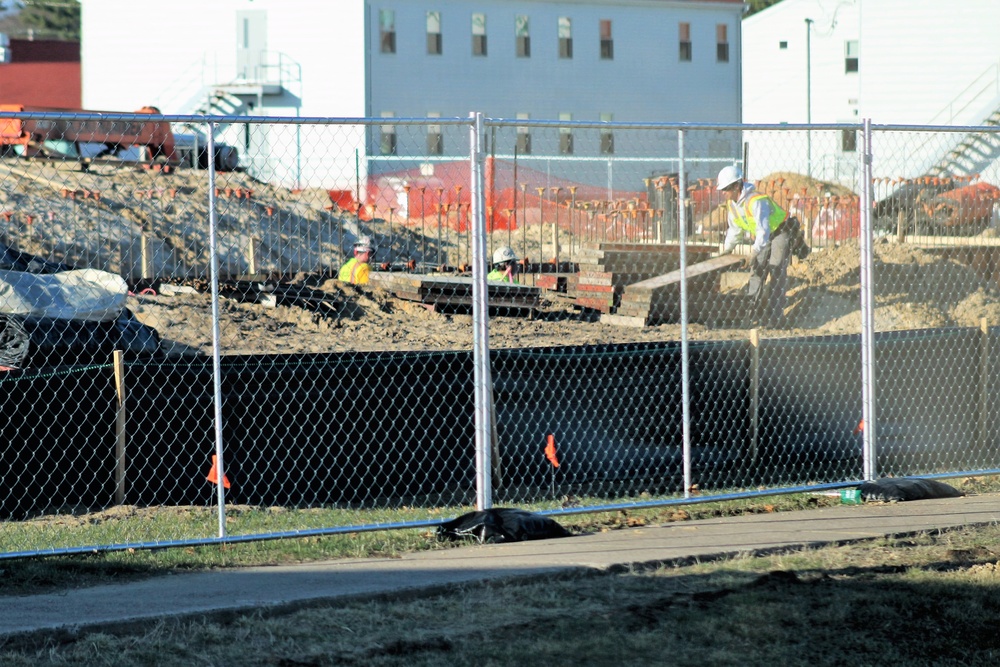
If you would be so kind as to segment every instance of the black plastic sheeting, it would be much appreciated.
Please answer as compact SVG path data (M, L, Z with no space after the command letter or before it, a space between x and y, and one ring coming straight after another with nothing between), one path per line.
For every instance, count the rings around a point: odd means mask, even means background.
M264 506L337 505L345 506L456 505L475 501L475 458L472 354L465 351L226 357L222 358L223 434L229 502ZM626 497L683 490L680 343L662 343L491 351L499 440L494 501L502 504L570 494ZM746 340L690 343L692 473L701 492L855 479L861 478L861 388L859 336L763 340L760 344L759 433L754 447L749 409L751 346ZM875 336L881 474L909 475L1000 467L996 407L980 412L982 393L995 394L1000 345L993 333L986 365L982 333L972 328L884 333ZM114 493L115 393L111 367L32 376L23 370L3 374L5 476L0 508L5 516L22 516L57 505L109 504ZM212 504L216 488L206 480L215 446L212 363L207 359L167 365L129 356L126 368L126 504ZM543 453L547 435L553 434L561 466L555 471Z
M115 321L97 322L0 314L0 365L9 368L38 368L62 365L78 365L107 362L115 350L138 355L157 355L159 347L159 335L155 330L140 323L128 309L124 309ZM52 261L15 249L0 242L0 270L18 271L36 274L52 274L74 269L69 265Z
M115 321L98 322L4 315L0 315L0 366L17 369L40 368L67 365L83 365L95 363L108 363L114 351L118 350L135 355L157 356L159 349L159 335L155 330L140 323L128 309L124 309Z
M16 371L0 374L0 404L5 418L1 427L0 468L3 472L0 487L0 514L4 518L20 519L42 512L67 512L112 505L114 498L116 393L111 368L90 368L34 375Z

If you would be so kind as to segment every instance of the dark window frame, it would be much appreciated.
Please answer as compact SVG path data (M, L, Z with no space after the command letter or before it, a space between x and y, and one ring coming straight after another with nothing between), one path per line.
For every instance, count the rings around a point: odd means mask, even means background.
M487 56L487 35L472 35L472 56L483 57Z
M693 51L690 33L691 24L687 22L681 22L678 24L679 38L679 50L678 54L680 62L692 62Z
M516 57L526 58L530 58L530 36L525 35L523 36L516 36Z
M850 46L852 43L856 45L859 43L855 40L848 40L845 44L845 73L859 73L859 57L850 55Z
M440 130L436 131L428 131L427 136L427 144L426 146L428 155L444 155L443 139L443 135Z
M568 38L559 38L559 57L562 59L573 59L573 43L572 36Z
M516 150L519 155L531 155L531 134L528 132L518 132L516 136Z
M574 145L572 132L566 131L564 132L560 132L560 140L559 149L561 155L570 155L574 154Z
M442 34L440 31L440 17L438 17L439 28L437 32L432 32L430 29L430 15L436 12L428 12L427 17L428 29L426 35L426 49L428 55L442 55L443 51L443 41Z
M842 152L849 152L853 153L857 152L857 134L855 130L851 129L843 129L841 132L841 148Z
M389 130L382 129L380 137L380 155L397 155L397 137L395 129Z
M717 40L716 59L718 63L728 63L730 56L728 33L728 25L724 24L716 24L716 36Z
M603 155L614 155L614 133L610 130L602 130L600 134L600 153Z
M612 25L610 19L601 19L599 24L600 42L600 59L605 60L614 60L614 43L612 35Z
M557 24L558 52L560 59L573 59L572 21L570 17L559 17ZM567 29L568 36L562 36L562 20L565 20L565 25Z
M389 10L380 10L379 18L380 38L380 52L384 54L396 54L396 42L395 19L394 13ZM391 29L387 29L382 26L382 22L383 12L389 11L392 18L392 25Z
M427 55L442 55L443 47L443 42L441 33L427 33Z

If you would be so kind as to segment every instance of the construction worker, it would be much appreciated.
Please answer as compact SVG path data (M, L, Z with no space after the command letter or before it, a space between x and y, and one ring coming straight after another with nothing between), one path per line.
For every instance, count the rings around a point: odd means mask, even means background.
M369 263L374 254L374 246L370 237L362 236L357 239L353 247L354 256L343 265L339 272L338 277L339 281L348 282L357 285L365 284L369 282L370 267Z
M514 267L518 259L513 249L508 246L501 246L494 251L492 261L492 269L487 276L487 280L492 281L501 281L510 283L514 282L513 275Z
M742 170L735 166L725 166L717 175L717 190L724 194L728 211L728 228L722 252L730 254L747 233L754 237L747 263L750 273L747 291L749 302L746 326L785 327L784 309L786 303L787 269L793 252L800 257L809 250L801 235L798 219L790 215L770 197L756 192L753 184L745 181ZM768 292L765 296L765 284L770 276Z

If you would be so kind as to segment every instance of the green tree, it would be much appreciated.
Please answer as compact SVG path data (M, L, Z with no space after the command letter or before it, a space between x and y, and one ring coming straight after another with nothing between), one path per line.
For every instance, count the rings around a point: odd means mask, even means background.
M80 5L78 0L8 0L2 3L4 7L21 7L14 20L20 27L19 34L32 34L37 38L80 41Z
M780 0L748 0L747 4L749 8L745 15L748 16L758 12L780 2Z

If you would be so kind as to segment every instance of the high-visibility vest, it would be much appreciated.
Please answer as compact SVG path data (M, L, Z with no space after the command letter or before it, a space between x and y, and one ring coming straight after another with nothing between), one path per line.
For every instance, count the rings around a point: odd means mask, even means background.
M497 269L494 269L489 272L487 276L487 280L493 281L497 281L512 282L505 271Z
M783 209L766 194L757 194L750 197L741 207L734 202L729 202L733 222L740 228L752 235L756 234L757 222L753 215L753 205L758 199L766 198L770 200L772 209L768 222L772 232L778 228L787 218L787 212Z
M338 274L339 281L348 282L354 284L364 284L368 283L370 268L369 263L361 263L355 258L350 258L342 267Z

